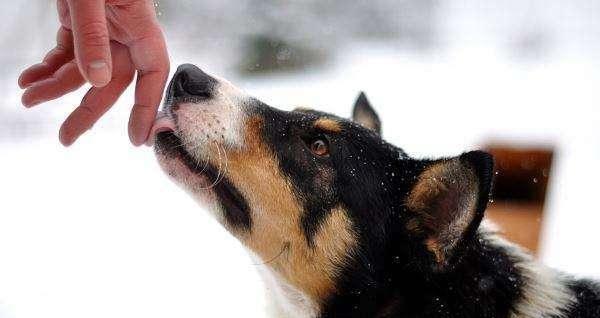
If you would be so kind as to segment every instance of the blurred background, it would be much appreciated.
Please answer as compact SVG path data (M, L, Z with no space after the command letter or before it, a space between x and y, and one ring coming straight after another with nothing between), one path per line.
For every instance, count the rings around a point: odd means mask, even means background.
M228 79L268 104L284 109L305 105L348 117L357 92L364 90L383 120L383 137L416 157L448 156L479 147L493 153L497 159L495 199L487 215L513 240L529 248L544 264L576 274L600 278L600 210L597 203L600 155L600 1L588 0L505 0L501 1L455 0L286 1L280 0L157 0L156 10L164 27L173 66L189 61L211 73ZM150 148L137 149L129 145L126 124L133 99L131 90L75 145L67 149L60 146L57 136L59 125L85 94L83 89L57 101L26 110L21 105L17 76L26 66L39 61L54 44L57 21L54 0L18 0L1 2L0 99L0 317L262 317L267 303L257 269L239 243L161 173Z

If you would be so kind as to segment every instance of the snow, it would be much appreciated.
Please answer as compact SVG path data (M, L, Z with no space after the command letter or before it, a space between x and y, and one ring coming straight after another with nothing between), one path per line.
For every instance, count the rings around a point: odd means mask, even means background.
M237 241L165 177L154 160L150 149L132 149L123 134L98 129L98 133L91 135L82 142L65 151L54 138L37 140L24 144L10 145L10 151L3 151L0 173L4 178L0 186L3 204L0 214L0 317L99 317L196 317L212 313L232 317L262 312L264 308L261 283L256 273L256 267ZM236 299L236 306L231 306L231 299Z

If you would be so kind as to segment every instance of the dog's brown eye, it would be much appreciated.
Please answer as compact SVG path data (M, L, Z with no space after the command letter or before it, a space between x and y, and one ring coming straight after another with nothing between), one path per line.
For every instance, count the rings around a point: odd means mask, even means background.
M329 147L327 141L323 139L317 139L311 142L311 151L315 154L319 156L325 156L329 154Z

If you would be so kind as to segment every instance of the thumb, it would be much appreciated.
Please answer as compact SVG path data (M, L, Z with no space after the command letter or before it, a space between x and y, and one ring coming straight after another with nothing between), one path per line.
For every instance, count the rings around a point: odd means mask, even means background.
M88 82L94 86L99 87L105 86L111 80L112 66L108 32L105 11L105 0L68 0L71 21L74 40L75 56L81 73Z

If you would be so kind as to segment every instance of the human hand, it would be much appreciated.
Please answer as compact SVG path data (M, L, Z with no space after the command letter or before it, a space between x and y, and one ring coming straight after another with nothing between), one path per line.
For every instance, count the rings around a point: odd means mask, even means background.
M49 52L41 63L31 66L22 73L18 80L20 87L26 89L22 97L22 103L28 108L50 100L58 98L81 87L85 82L89 82L92 86L82 100L80 105L70 114L60 128L59 139L63 145L69 146L82 134L89 129L116 101L133 80L133 75L137 71L134 106L131 112L128 129L131 142L137 146L143 144L147 139L159 106L169 70L169 62L165 42L151 0L57 0L57 6L61 25L57 35L57 46Z

